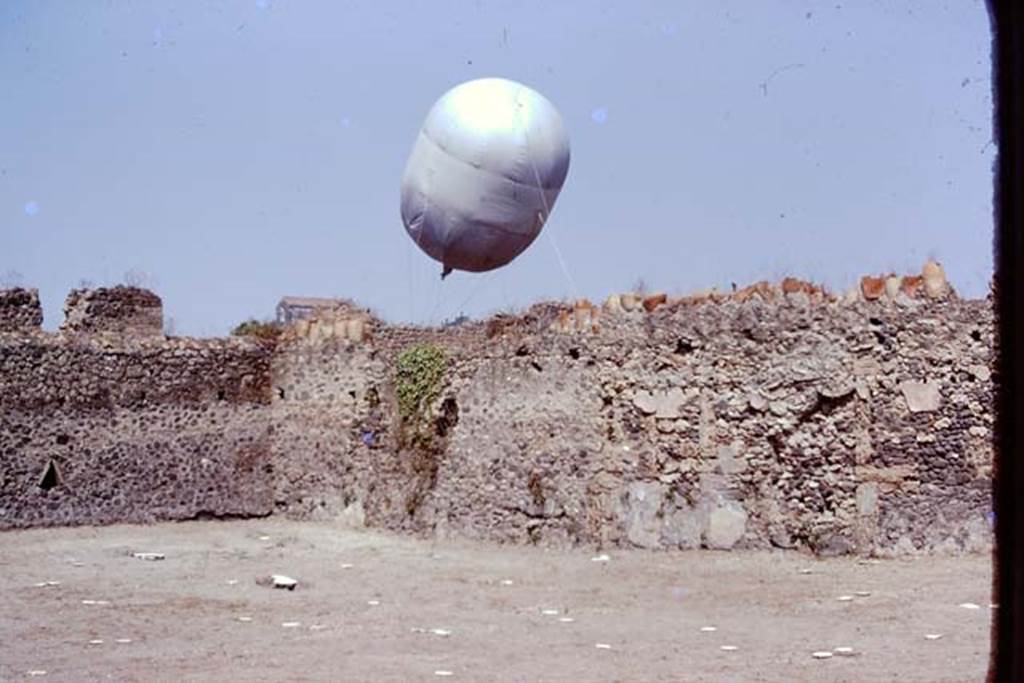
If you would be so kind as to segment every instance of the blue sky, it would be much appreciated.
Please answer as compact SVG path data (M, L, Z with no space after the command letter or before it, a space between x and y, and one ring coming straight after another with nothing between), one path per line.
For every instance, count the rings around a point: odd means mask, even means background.
M66 291L84 280L97 285L123 283L129 270L160 294L179 334L218 335L249 316L270 317L281 294L352 297L389 320L424 323L523 307L539 299L585 296L597 301L642 279L648 287L676 293L797 274L843 291L866 272L915 272L929 255L940 259L961 295L984 296L992 273L992 239L990 34L984 2L832 2L416 1L227 0L196 3L5 1L0 14L0 277L40 289L47 328L59 326ZM486 274L456 273L441 283L439 266L408 240L399 216L399 178L418 130L431 104L452 85L487 75L519 80L548 96L565 118L574 154L566 184L542 236L509 267Z

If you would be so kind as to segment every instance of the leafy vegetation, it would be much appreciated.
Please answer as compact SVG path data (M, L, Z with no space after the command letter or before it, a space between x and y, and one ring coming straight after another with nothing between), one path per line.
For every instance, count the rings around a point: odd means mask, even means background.
M431 437L429 431L422 428L429 422L431 406L441 393L447 362L445 351L434 344L421 344L407 348L396 357L394 384L398 409L404 430L414 443Z

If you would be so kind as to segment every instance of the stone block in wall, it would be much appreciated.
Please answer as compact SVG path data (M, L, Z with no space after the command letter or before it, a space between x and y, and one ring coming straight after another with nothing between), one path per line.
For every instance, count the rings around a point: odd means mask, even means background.
M661 419L672 419L682 417L684 413L684 408L689 399L683 390L675 388L669 390L653 392L649 391L640 391L635 393L633 397L633 404L643 413Z
M620 296L620 304L624 311L631 311L638 310L642 304L641 297L634 293L625 293Z
M878 504L878 484L875 482L865 482L858 485L856 492L857 515L861 516L872 516L877 514Z
M712 549L731 549L743 536L746 530L747 514L742 505L736 501L724 500L712 509L708 517L707 528L705 534L705 544Z
M900 288L902 293L912 298L917 297L923 285L924 280L922 276L904 276L901 280Z
M346 336L349 341L360 343L366 340L367 334L367 320L362 317L356 317L348 320L346 324Z
M922 382L910 381L901 383L899 387L909 409L912 413L929 412L938 410L941 404L941 397L938 385L933 382Z
M853 525L853 543L860 552L867 552L875 545L878 534L879 502L879 483L871 481L859 483L855 491L856 515Z
M624 508L621 512L625 528L626 536L630 543L643 548L661 548L661 521L658 516L665 496L665 487L659 484L643 482L633 482L627 488L624 495Z
M42 311L37 289L13 288L0 290L0 332L36 330L41 327L43 319Z
M895 275L891 275L885 278L884 287L886 298L893 300L896 298L900 291L902 279Z
M674 510L665 514L662 520L661 531L661 541L662 545L669 548L688 549L695 549L700 547L703 533L707 523L705 509L686 507Z
M885 291L885 282L883 278L877 277L865 276L861 278L860 290L863 298L868 301L874 301L882 298Z
M575 332L597 332L600 314L600 309L595 307L586 299L580 299L574 304L573 313L573 324Z
M723 445L718 447L715 460L715 471L727 475L737 474L747 470L747 461L740 452L739 445L734 443Z
M991 380L991 371L986 365L972 365L967 367L967 371L977 380L984 382Z
M70 292L64 306L65 320L61 328L62 332L86 334L113 333L118 335L136 337L163 336L163 316L161 299L151 291L135 287L118 286L110 288L88 289L75 289Z
M949 287L943 267L938 262L932 261L927 261L922 270L922 275L925 293L931 298L941 298L945 296L949 293Z
M658 308L658 307L667 302L667 294L663 293L656 293L643 298L642 305L645 311L652 312Z
M610 294L607 298L603 306L605 311L612 314L624 312L621 296L617 294Z

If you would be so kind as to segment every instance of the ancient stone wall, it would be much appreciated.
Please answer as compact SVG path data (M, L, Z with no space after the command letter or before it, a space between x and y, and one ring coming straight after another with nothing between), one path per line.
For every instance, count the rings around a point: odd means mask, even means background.
M114 288L80 289L72 290L67 297L64 309L65 321L61 329L66 333L77 333L94 334L109 333L121 336L161 336L163 323L161 299L150 291L135 287L119 286Z
M74 334L0 334L0 528L56 524L131 522L216 516L269 514L273 508L269 478L270 430L264 414L270 399L270 355L266 347L240 340L195 340L154 338L149 329L141 336L112 336L109 328L82 317Z
M458 404L460 418L424 517L458 534L559 543L572 539L653 547L808 547L820 553L981 549L987 544L991 465L991 314L987 302L946 301L887 308L785 299L776 303L730 301L629 316L603 316L600 333L511 335L495 344L491 355L455 363L450 394Z
M33 289L14 288L12 289L0 290L0 332L33 331L41 328L43 317L37 290Z
M991 301L962 301L933 276L868 278L841 299L799 281L675 299L660 295L610 297L605 306L544 304L518 315L438 329L388 326L364 313L321 315L288 328L274 347L240 340L185 340L78 333L65 336L0 333L0 449L4 475L0 493L0 527L279 513L300 517L338 518L398 530L525 543L684 548L782 547L808 549L820 554L981 551L990 543L993 325ZM444 350L447 360L442 387L428 414L429 439L411 439L395 405L395 371L397 354L422 343Z

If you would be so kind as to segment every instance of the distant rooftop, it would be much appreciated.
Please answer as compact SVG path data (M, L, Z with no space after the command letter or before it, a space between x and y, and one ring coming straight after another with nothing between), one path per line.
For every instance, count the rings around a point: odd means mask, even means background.
M309 297L295 296L283 296L276 307L276 317L278 322L287 324L309 316L318 311L336 309L354 309L358 308L351 300L342 298Z

